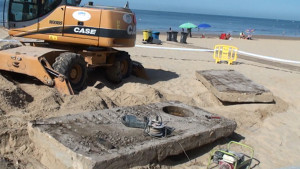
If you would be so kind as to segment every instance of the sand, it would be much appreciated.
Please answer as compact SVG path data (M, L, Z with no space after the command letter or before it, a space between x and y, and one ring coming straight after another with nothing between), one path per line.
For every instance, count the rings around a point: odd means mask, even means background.
M300 115L300 94L299 90L300 74L299 64L280 64L259 59L255 59L245 56L239 56L237 63L233 65L221 64L215 64L211 52L198 52L151 49L137 47L133 48L120 48L130 53L132 59L141 62L145 67L150 79L149 81L132 76L125 80L120 85L113 85L107 82L101 72L89 72L88 87L77 95L71 96L60 96L54 88L50 88L31 78L0 71L0 151L1 163L22 168L44 168L39 162L41 157L39 151L30 140L27 133L27 122L33 120L117 107L140 105L171 100L176 100L192 106L196 106L235 120L238 125L235 135L208 145L196 150L186 152L192 160L188 161L184 155L167 159L161 163L136 168L146 168L150 167L157 168L204 168L208 161L208 154L211 149L223 146L232 139L237 139L246 144L253 146L255 150L255 159L254 164L260 162L256 168L267 169L294 166L300 166L300 131L300 125L299 121ZM275 97L275 104L237 104L223 105L195 76L195 71L211 69L232 69L241 73L256 83L261 84L272 92ZM155 47L198 48L212 49L217 44L227 44L237 46L240 50L257 54L279 58L300 61L300 39L285 39L273 38L264 39L253 36L254 40L244 40L235 37L231 40L220 40L212 35L204 39L197 37L187 39L188 44L183 44L172 42L166 42L166 35L159 36L163 41L163 45L146 45ZM136 44L142 45L142 35L138 34Z

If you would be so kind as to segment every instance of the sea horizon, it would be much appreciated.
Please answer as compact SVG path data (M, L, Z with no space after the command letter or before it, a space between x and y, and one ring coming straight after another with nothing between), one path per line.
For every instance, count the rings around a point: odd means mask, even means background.
M160 12L176 13L183 14L192 14L207 15L217 16L232 17L245 18L260 19L275 20L287 21L296 22L300 22L300 20L293 20L283 19L267 18L250 17L243 16L239 16L225 15L223 15L210 14L202 13L196 13L184 12L166 11L154 10L138 9L130 9L133 11L139 10L144 11Z
M131 10L136 14L137 24L137 31L148 30L158 31L163 32L168 32L170 27L174 31L182 31L178 26L188 21L197 25L203 23L209 24L213 27L204 29L196 29L191 30L196 33L213 34L230 33L233 35L239 35L240 32L244 32L248 29L254 29L253 35L259 35L291 37L300 37L300 21L277 19L260 18L233 16L192 13L181 12L167 11L144 10L136 9ZM0 22L3 22L3 14L0 10Z
M277 19L259 18L247 17L229 16L221 15L199 14L191 13L160 11L133 9L131 11L135 12L137 20L137 31L147 30L160 31L165 32L169 31L170 26L174 31L181 31L178 25L188 22L194 23L196 25L203 23L209 24L213 27L204 29L193 29L193 32L197 33L212 34L230 33L234 35L239 35L240 32L244 32L248 29L254 29L253 35L281 36L294 37L300 37L300 21L287 20Z

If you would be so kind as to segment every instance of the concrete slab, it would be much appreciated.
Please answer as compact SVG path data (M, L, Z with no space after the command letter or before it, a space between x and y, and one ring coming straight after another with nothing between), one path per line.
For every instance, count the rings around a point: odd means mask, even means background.
M233 70L207 70L203 71L196 71L196 78L203 83L204 86L209 90L218 98L223 102L262 102L264 103L273 102L274 100L273 94L267 89L263 86L255 83L251 80L247 78L243 75Z
M208 112L202 109L196 107L192 107L179 102L166 102L147 105L110 109L52 118L41 121L33 121L29 123L28 128L29 135L36 147L42 155L41 162L50 169L58 168L63 169L71 168L82 169L89 169L128 168L140 165L146 165L152 162L160 161L168 156L180 154L185 150L189 150L214 141L219 138L229 136L236 128L236 122ZM144 116L153 117L156 115L160 115L167 126L174 127L175 131L170 136L161 138L156 138L145 135L143 129L126 127L121 122L121 117L126 114L135 115L137 118L142 120ZM216 118L209 118L214 116L219 116Z

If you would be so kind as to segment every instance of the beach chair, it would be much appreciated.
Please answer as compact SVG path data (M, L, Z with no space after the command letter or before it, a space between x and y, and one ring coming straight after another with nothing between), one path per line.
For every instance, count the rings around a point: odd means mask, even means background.
M227 34L223 33L220 35L220 39L226 39L226 35Z
M216 63L220 63L222 61L227 61L230 66L234 61L238 60L237 59L237 54L238 48L234 46L224 45L216 45L214 49L214 53L213 58L214 58Z

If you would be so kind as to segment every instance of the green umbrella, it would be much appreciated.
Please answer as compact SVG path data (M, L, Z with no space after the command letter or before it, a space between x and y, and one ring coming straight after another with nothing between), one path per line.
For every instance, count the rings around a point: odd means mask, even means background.
M197 28L197 26L192 23L188 23L190 22L186 23L185 23L179 26L181 28Z

